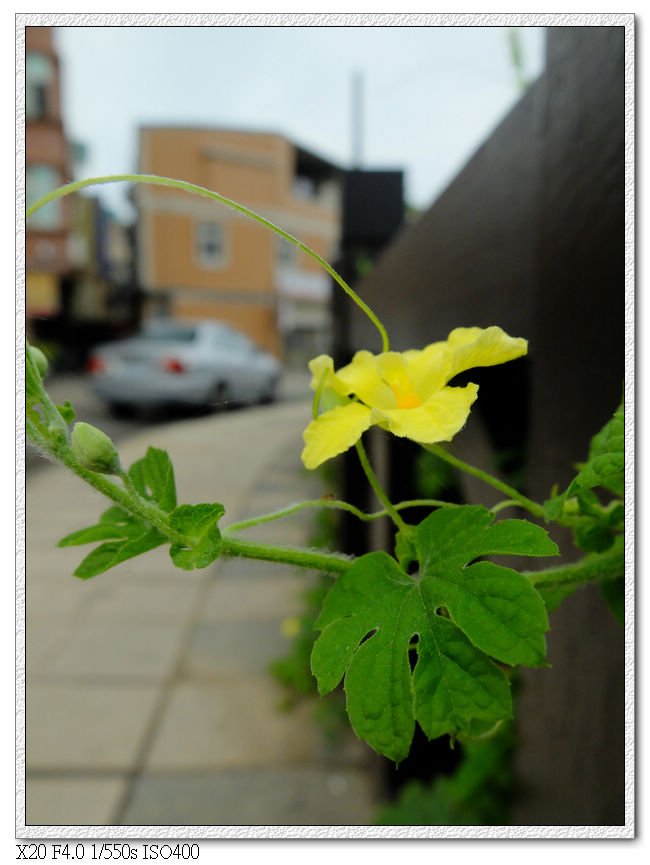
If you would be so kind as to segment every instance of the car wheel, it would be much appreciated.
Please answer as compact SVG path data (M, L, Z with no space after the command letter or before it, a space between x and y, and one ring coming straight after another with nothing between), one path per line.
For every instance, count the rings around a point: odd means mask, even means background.
M107 406L109 414L116 419L132 419L136 414L136 408L132 404L116 401L112 401Z
M211 390L208 398L207 407L212 412L218 412L226 410L230 405L231 400L230 399L228 385L222 381L216 383Z
M276 377L270 379L262 392L260 399L260 404L271 404L277 399L277 389L278 381Z

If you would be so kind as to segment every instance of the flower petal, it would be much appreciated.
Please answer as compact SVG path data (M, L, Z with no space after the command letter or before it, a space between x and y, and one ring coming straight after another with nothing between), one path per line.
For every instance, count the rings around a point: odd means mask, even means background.
M403 355L397 352L387 352L379 355L376 359L377 370L381 378L391 389L399 401L400 395L412 392L413 388L408 373L408 365ZM392 408L392 405L387 405L386 408Z
M524 339L511 337L499 327L493 326L486 329L476 327L470 328L457 328L449 334L447 342L452 355L451 364L447 381L460 372L477 367L485 367L500 364L514 359L526 354L528 349L528 342Z
M337 375L334 371L334 363L331 357L323 354L315 358L309 362L309 368L312 374L312 379L310 385L312 390L316 391L319 387L324 378L323 386L323 390L330 389L343 396L347 396L350 392L346 385L340 381Z
M349 390L344 383L339 380L334 371L333 359L326 355L320 355L309 362L309 368L312 373L311 388L315 391L313 409L315 416L321 412L328 411L339 405L347 404Z
M382 379L377 362L378 358L368 351L363 350L356 353L350 363L338 371L337 375L339 379L348 389L348 394L354 394L364 403L369 406L395 407L396 399L391 389Z
M350 448L371 425L371 410L358 402L351 402L345 405L337 407L320 415L317 419L311 422L304 432L305 447L301 456L304 465L309 469L314 469L324 462Z
M328 371L334 374L334 366L333 359L329 356L322 354L311 360L308 365L313 377L310 385L312 390L316 390L320 383L322 378Z
M449 441L464 425L469 415L471 406L478 394L478 386L471 383L464 388L446 387L435 394L420 407L410 409L374 410L372 414L372 421L398 436L405 437L417 442L427 444L443 441Z
M451 359L452 354L446 342L437 342L429 345L420 351L411 350L404 353L404 357L407 363L409 377L412 383L414 391L418 394L423 402L432 396L444 386L450 378Z

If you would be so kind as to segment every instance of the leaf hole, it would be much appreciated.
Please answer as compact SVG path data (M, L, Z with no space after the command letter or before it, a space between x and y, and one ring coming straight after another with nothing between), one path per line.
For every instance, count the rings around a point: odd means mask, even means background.
M419 642L419 634L413 634L409 642L408 653L408 658L411 672L413 672L418 661L418 657L417 646Z

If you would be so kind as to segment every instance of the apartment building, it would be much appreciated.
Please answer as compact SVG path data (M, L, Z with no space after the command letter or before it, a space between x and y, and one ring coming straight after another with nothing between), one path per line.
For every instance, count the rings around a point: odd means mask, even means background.
M25 143L26 199L27 205L69 180L68 151L61 111L59 60L54 43L53 27L25 27L26 40L25 73ZM70 226L70 201L63 200L49 204L31 217L26 226L26 308L28 323L35 318L52 316L59 313L62 301L63 282L70 270L67 244Z
M331 327L329 301L332 288L330 278L312 259L262 226L217 203L165 187L137 185L132 195L138 211L137 270L139 285L147 293L149 314L168 314L180 318L212 318L222 320L248 334L259 345L282 357L310 354L327 349ZM254 210L306 243L330 262L337 255L340 230L340 170L333 164L277 134L206 128L144 127L139 134L139 172L183 179L216 191Z

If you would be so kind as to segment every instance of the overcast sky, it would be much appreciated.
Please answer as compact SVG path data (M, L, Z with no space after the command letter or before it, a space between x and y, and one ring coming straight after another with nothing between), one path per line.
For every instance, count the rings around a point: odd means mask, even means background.
M505 27L57 27L57 42L61 57L64 118L69 136L88 146L88 157L78 174L88 176L135 171L137 130L143 124L185 124L275 131L347 168L352 165L351 81L356 70L362 75L364 92L362 162L365 168L404 168L408 202L422 208L430 203L520 96ZM541 74L544 60L544 31L540 28L519 28L526 72L531 79ZM124 185L102 188L101 194L112 208L125 215Z

